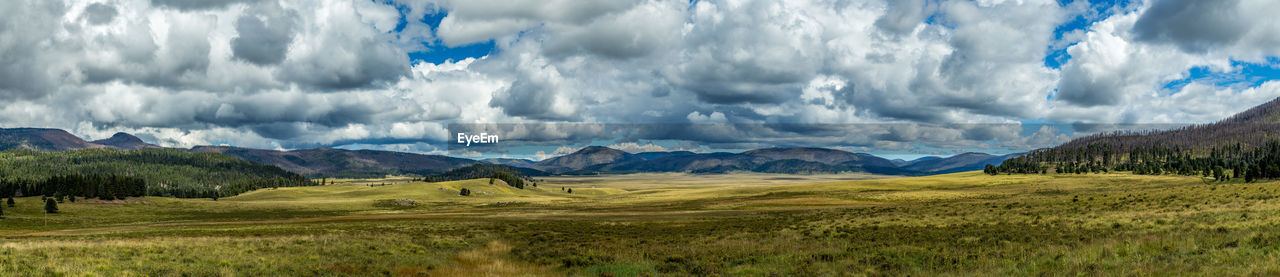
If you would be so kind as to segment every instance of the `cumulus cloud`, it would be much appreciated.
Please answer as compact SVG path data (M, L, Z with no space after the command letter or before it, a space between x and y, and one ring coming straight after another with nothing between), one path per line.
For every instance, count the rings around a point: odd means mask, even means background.
M451 124L568 122L585 125L509 128L515 139L551 145L621 137L619 148L650 149L638 141L667 140L697 143L688 147L828 146L846 149L912 149L916 143L973 149L992 141L1006 141L1002 147L1039 147L1064 139L1057 129L1022 130L1021 121L1034 120L1058 123L1209 122L1280 95L1273 81L1239 87L1194 80L1179 87L1165 87L1171 81L1188 79L1192 67L1224 74L1240 73L1239 62L1274 63L1267 58L1280 55L1280 5L1266 0L1191 1L1171 0L1141 2L1099 13L1082 0L962 1L943 0L847 1L514 0L268 1L212 0L58 1L17 0L0 2L0 93L0 122L5 125L67 128L85 137L102 138L118 131L134 132L170 147L225 143L266 149L335 146L441 153ZM491 54L439 63L412 62L407 54L475 44L494 45ZM1088 20L1086 28L1057 36L1055 30L1077 15ZM1061 69L1046 66L1048 51L1066 50ZM594 123L655 124L633 130L601 128ZM444 16L434 27L419 20L430 15Z
M267 20L263 20L259 15L249 14L242 15L236 21L235 26L238 36L230 41L234 57L258 65L267 65L278 64L283 61L286 56L289 45L292 43L295 33L293 28L296 24L296 12L292 11L261 12L266 15ZM281 9L275 5L263 5L270 9Z
M1216 47L1236 43L1245 35L1255 22L1241 15L1241 0L1202 1L1186 0L1165 0L1163 1L1153 1L1152 5L1137 21L1134 27L1136 37L1140 40L1177 44L1182 49L1193 52L1204 52Z

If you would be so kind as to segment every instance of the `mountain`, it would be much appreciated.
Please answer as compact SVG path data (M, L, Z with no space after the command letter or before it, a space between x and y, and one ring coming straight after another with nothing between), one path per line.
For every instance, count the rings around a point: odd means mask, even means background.
M805 161L816 162L831 165L853 162L864 166L883 167L896 167L892 162L886 159L867 154L855 153L837 150L821 148L768 148L746 151L741 154L765 157L774 160L778 160L795 159Z
M500 165L504 165L516 167L521 167L528 168L534 165L536 162L531 160L525 159L494 158L489 158L478 161L481 163Z
M118 149L126 150L147 149L157 149L162 147L152 144L147 143L135 136L123 132L115 133L112 137L105 139L93 141L90 143L102 145Z
M897 167L906 167L906 165L916 163L925 162L925 160L931 160L942 159L942 156L920 156L920 158L915 158L914 160L894 159L889 161L893 163L893 165L897 165Z
M670 152L644 152L633 154L638 158L646 160L651 160L668 157L676 156L680 156L695 155L696 153L688 151L674 151Z
M770 148L747 151L740 153L727 153L723 152L702 154L687 152L673 152L666 154L659 152L649 152L638 154L612 162L602 162L572 170L561 170L556 173L569 174L609 174L649 172L723 173L737 171L748 171L774 173L819 173L864 172L884 174L917 175L915 171L900 169L888 160L868 154L852 153L838 150L819 148ZM598 148L590 151L606 151Z
M611 148L599 146L588 146L573 153L558 157L548 159L535 163L532 168L544 171L557 173L581 170L593 166L605 164L619 163L644 160L629 153Z
M758 166L751 171L755 172L770 173L802 174L821 173L831 173L836 172L849 171L849 169L841 166L831 165L818 162L795 159L787 159L785 160L778 160L767 162Z
M0 129L0 150L17 149L25 149L43 151L56 151L82 149L105 148L105 146L84 141L84 140L63 130L57 129L31 128L11 128L9 129Z
M372 150L347 150L323 148L287 151L266 150L223 146L196 146L189 151L194 152L206 152L219 153L257 163L278 166L286 170L307 176L348 177L380 177L389 174L409 174L426 175L440 173L453 169L475 164L473 160L443 156Z
M678 155L671 155L650 160L643 160L639 159L607 164L596 165L577 173L623 173L646 172L695 172L699 173L710 172L747 171L771 160L765 157L721 152L715 153Z
M1023 153L1004 155L994 155L969 152L945 158L933 157L930 159L921 158L900 167L901 168L913 171L941 174L961 172L978 170L982 170L987 164L998 165L1011 158L1019 156Z

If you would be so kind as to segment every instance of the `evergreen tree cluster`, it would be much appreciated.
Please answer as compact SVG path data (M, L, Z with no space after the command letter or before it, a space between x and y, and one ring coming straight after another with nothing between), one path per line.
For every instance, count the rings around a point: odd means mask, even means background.
M28 150L11 150L0 152L0 192L5 196L62 195L89 198L112 199L145 195L188 198L206 198L230 196L256 189L273 187L311 186L317 184L299 175L288 172L278 167L258 164L215 153L194 153L173 149L144 149L127 151L112 149L87 149L79 150L48 152Z
M506 172L498 171L500 172L495 172L489 177L492 179L496 179L504 181L508 185L520 189L524 189L525 185L525 180L516 175Z
M1208 177L1220 181L1242 178L1248 182L1261 179L1280 179L1280 141L1273 140L1256 147L1249 147L1239 143L1203 149L1185 149L1160 145L1137 145L1127 149L1116 149L1113 144L1090 144L1039 150L1026 155L1005 161L1002 165L988 167L984 172L991 174L1047 174L1049 167L1054 172L1062 174L1073 174L1104 173L1112 171L1130 171L1135 174L1150 175L1161 175L1165 174Z
M522 172L522 169L504 165L486 164L477 164L452 170L445 173L427 178L433 182L464 180L474 179L489 178L491 183L494 180L502 180L511 186L523 189L526 184L530 184L534 181L528 175Z

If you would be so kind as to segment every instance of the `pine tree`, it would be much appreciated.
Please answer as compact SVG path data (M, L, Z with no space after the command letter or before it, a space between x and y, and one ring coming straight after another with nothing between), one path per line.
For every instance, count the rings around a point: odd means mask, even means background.
M15 201L13 197L11 195L8 199L7 204L10 208L15 207Z
M46 199L45 204L45 211L48 213L58 213L59 209L58 208L57 203L54 199L50 198L51 199Z
M571 188L570 187L567 191L567 193L571 194L573 192Z
M0 207L0 219L3 219L3 209L4 208Z

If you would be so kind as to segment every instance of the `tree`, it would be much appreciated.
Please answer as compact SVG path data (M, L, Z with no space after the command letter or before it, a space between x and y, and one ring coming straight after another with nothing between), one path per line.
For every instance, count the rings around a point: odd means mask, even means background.
M572 194L573 192L571 188L570 187L567 191L567 193Z
M11 195L8 199L7 204L10 208L15 207L15 202L13 197Z
M466 188L462 188L460 191L460 195L463 196L467 196L471 195L471 191L470 190Z
M1000 173L997 171L995 166L991 164L986 164L986 165L983 172L990 175L996 175Z
M56 200L55 200L51 198L50 199L46 199L45 204L45 208L44 208L47 213L58 213L59 210L57 204Z
M0 219L4 218L3 217L3 209L4 208L0 207Z

